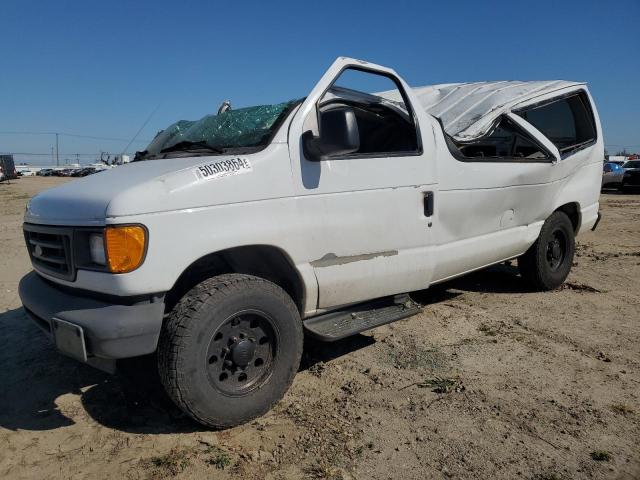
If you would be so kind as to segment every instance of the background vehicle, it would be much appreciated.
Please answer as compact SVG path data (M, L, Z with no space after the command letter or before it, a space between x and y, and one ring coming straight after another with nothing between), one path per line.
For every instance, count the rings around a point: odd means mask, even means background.
M619 165L622 165L629 160L628 159L627 157L622 155L609 155L607 159L606 158L606 162L611 163L615 163Z
M392 69L358 60L339 57L304 99L221 112L194 122L181 121L163 130L132 163L58 187L33 197L26 208L24 228L26 244L35 270L22 279L19 290L26 311L52 338L60 352L107 370L119 359L157 352L159 374L170 397L191 417L207 425L222 427L239 424L266 412L286 392L299 366L304 333L331 342L419 312L407 293L516 257L521 275L534 289L554 290L566 279L573 261L576 235L597 225L604 149L599 119L587 87L581 83L561 81L449 84L411 89Z
M4 175L5 180L17 179L18 176L16 170L14 162L12 155L0 155L0 167Z
M640 187L640 160L631 160L623 164L622 168L624 171L624 175L622 181L622 188L626 190L627 189L637 188Z
M77 169L70 174L70 176L75 177L83 177L95 172L95 171L96 170L91 167L87 167L83 168Z
M47 168L43 168L45 169L40 169L36 174L36 175L41 176L52 176L54 171L53 169Z
M612 162L608 162L603 165L602 188L621 188L624 174L624 169L619 164Z
M68 177L74 175L72 174L78 170L76 169L70 168L66 168L64 169L58 170L54 170L53 173L54 176Z

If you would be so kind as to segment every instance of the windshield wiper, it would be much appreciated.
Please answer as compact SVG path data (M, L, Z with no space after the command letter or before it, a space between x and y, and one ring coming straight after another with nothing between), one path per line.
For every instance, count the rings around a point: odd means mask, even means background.
M224 153L224 150L212 146L208 144L204 141L182 141L174 145L161 150L160 153L166 153L180 151L205 151L217 153L221 154Z

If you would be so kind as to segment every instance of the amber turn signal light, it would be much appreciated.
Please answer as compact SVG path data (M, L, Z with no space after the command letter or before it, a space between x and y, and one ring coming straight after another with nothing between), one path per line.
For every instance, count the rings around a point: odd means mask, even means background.
M125 273L133 271L140 266L145 256L146 244L146 230L141 226L115 226L105 228L105 242L107 262L109 269L112 273Z

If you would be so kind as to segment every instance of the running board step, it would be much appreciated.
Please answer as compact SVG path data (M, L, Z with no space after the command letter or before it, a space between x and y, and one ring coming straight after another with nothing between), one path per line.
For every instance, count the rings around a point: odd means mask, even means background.
M346 309L321 315L307 319L303 322L305 328L310 335L322 341L332 342L414 315L421 311L420 306L411 300L408 295L399 295L390 299L364 304L357 305Z

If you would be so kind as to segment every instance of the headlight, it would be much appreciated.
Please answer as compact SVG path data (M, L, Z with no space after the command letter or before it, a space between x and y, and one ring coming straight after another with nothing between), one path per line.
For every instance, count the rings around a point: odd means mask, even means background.
M142 264L146 251L147 241L145 228L138 225L120 226L106 227L104 231L104 245L106 252L106 262L110 272L115 273L126 273L134 270Z
M89 235L89 241L90 255L91 261L97 264L102 265L106 265L106 260L104 243L104 239L102 234L96 234L98 233Z

